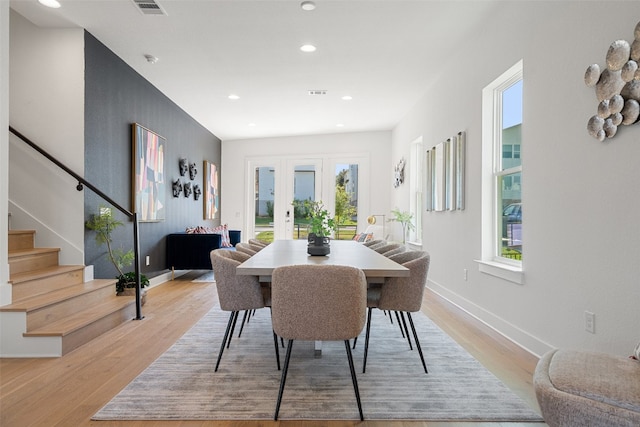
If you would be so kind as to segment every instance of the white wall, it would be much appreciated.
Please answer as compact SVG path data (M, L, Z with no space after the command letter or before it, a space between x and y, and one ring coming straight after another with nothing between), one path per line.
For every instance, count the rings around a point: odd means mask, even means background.
M8 2L0 1L0 130L0 174L0 201L5 201L8 197L8 134L6 130L8 126L9 92L9 17L10 11ZM9 268L7 260L8 252L7 238L4 237L0 239L0 305L4 305L11 301L11 287L8 283L9 275ZM0 229L3 233L8 227L8 209L6 203L0 203Z
M494 16L488 18L483 29L463 46L453 46L450 57L436 62L444 70L421 100L393 130L392 159L409 156L409 143L422 134L425 150L462 130L467 132L466 209L460 212L424 212L424 249L431 253L429 286L538 355L553 347L574 347L628 355L640 339L640 223L637 218L640 207L640 123L621 129L615 137L604 144L588 136L586 122L596 111L597 102L593 88L586 88L583 79L588 64L597 63L604 67L608 46L618 38L633 42L633 31L640 18L638 3L625 1L536 2L504 2ZM481 93L483 88L520 59L524 59L524 118L523 129L524 285L518 285L479 272L475 260L481 259ZM392 192L391 204L408 209L408 187L405 183L398 192ZM584 310L596 314L596 334L585 332ZM468 281L464 280L463 269L468 269Z
M278 156L287 157L330 157L336 159L343 155L368 154L370 163L369 168L369 176L359 178L364 184L365 191L369 191L368 197L370 201L366 215L372 212L382 212L387 210L390 194L393 171L388 162L391 148L391 132L375 132L350 133L307 136L222 141L221 180L221 223L227 223L233 229L243 229L245 223L246 201L246 163L249 158ZM367 199L366 195L361 194L360 199ZM249 238L243 233L243 241Z
M15 128L78 174L84 176L84 32L80 29L49 29L37 27L12 10L10 18L10 124ZM10 139L9 154L11 161L9 172L9 196L12 229L28 228L36 229L36 245L62 247L60 262L67 264L84 264L84 216L83 193L75 189L77 182L12 135ZM31 189L42 186L56 190L39 192L37 198ZM42 194L52 194L43 199Z

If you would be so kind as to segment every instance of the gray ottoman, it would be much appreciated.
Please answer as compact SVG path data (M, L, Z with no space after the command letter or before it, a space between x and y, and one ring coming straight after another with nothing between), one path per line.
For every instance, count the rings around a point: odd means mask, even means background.
M572 350L552 350L543 356L537 365L534 375L534 385L537 399L545 421L550 427L571 426L585 427L589 426L608 427L620 426L635 427L640 426L640 361L606 354Z

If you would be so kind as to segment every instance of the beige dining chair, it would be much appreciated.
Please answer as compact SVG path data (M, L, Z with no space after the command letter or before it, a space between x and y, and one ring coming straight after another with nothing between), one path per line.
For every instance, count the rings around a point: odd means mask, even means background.
M375 239L377 240L373 240L366 242L363 243L364 246L369 247L381 244L382 243L386 243L386 241L381 239Z
M241 242L236 244L236 251L241 252L247 254L251 256L255 255L258 251L253 248L249 243L245 243Z
M262 248L266 247L269 243L258 239L253 238L248 240L248 243L253 245L262 247Z
M378 246L374 246L370 248L383 255L390 251L398 249L402 247L403 249L404 245L401 243L386 243L388 244Z
M377 308L381 310L400 312L403 320L405 312L409 321L416 346L418 350L425 373L428 372L424 357L411 315L410 313L420 311L430 262L430 257L428 253L423 251L410 251L396 255L390 258L402 259L404 261L397 261L410 270L410 275L406 277L395 277L387 278L381 287L370 288L367 295L368 315L365 342L363 369L364 374L366 370L366 366L373 308ZM408 330L405 323L406 338L410 341Z
M358 336L364 327L366 312L366 279L364 273L358 268L347 266L313 265L293 265L275 268L272 275L272 322L275 333L288 341L274 417L277 421L284 389L294 340L331 341L344 340L360 418L364 419L356 375L349 340Z
M370 249L374 250L380 247L386 246L389 243L385 240L381 240L376 243L368 246Z
M399 246L395 248L382 253L384 256L389 257L397 254L402 253L406 251L406 247L403 245L399 245Z
M210 256L216 282L216 286L220 307L224 311L231 311L214 370L217 372L225 347L229 347L239 312L245 310L245 318L248 311L271 306L271 298L270 289L261 285L256 276L242 276L236 275L236 268L246 259L246 254L224 249L211 250ZM275 331L273 334L278 371L280 369L279 348Z

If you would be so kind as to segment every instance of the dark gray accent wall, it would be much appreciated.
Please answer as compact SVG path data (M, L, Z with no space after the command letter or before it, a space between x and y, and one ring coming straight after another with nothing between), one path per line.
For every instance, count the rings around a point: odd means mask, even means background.
M217 137L208 131L89 33L85 31L85 178L123 207L131 210L131 180L132 176L131 153L132 148L131 125L137 123L166 138L165 166L166 188L166 220L159 222L145 222L140 224L139 232L140 236L141 271L150 278L165 271L165 236L171 233L184 231L187 226L203 225L212 226L219 224L219 219L212 221L203 221L203 194L197 202L193 196L187 198L182 195L178 198L173 197L171 182L177 179L199 184L203 190L203 160L214 162L220 170L221 142ZM107 259L105 248L96 245L93 231L85 230L85 264L95 266L95 278L113 278L118 273ZM132 224L124 215L115 210L116 215L126 224L114 235L114 245L126 250L133 247ZM85 189L85 219L98 212L99 206L108 204L90 190ZM198 176L191 182L188 176L181 177L178 166L180 157L198 164ZM150 266L145 265L145 257L150 256Z

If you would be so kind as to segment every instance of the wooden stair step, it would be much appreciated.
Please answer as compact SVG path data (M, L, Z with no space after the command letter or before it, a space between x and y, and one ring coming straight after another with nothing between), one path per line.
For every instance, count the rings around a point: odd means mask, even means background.
M15 251L20 250L29 249L34 247L34 242L35 230L9 230L8 235L8 251Z
M14 302L33 296L53 291L57 289L82 283L84 279L84 265L63 265L43 268L41 269L14 274L12 274L9 281L12 285L12 298Z
M62 351L63 355L98 336L135 317L135 297L119 296L113 296L100 303L75 313L64 318L24 333L24 337L62 337Z
M58 289L51 292L22 299L11 304L0 307L0 311L24 311L28 313L52 305L71 299L73 299L80 295L90 293L108 287L112 288L115 295L115 279L96 279L83 283Z
M8 252L8 259L10 267L10 272L12 275L28 271L41 269L58 265L58 255L61 249L57 248L34 248L30 249L24 249Z

